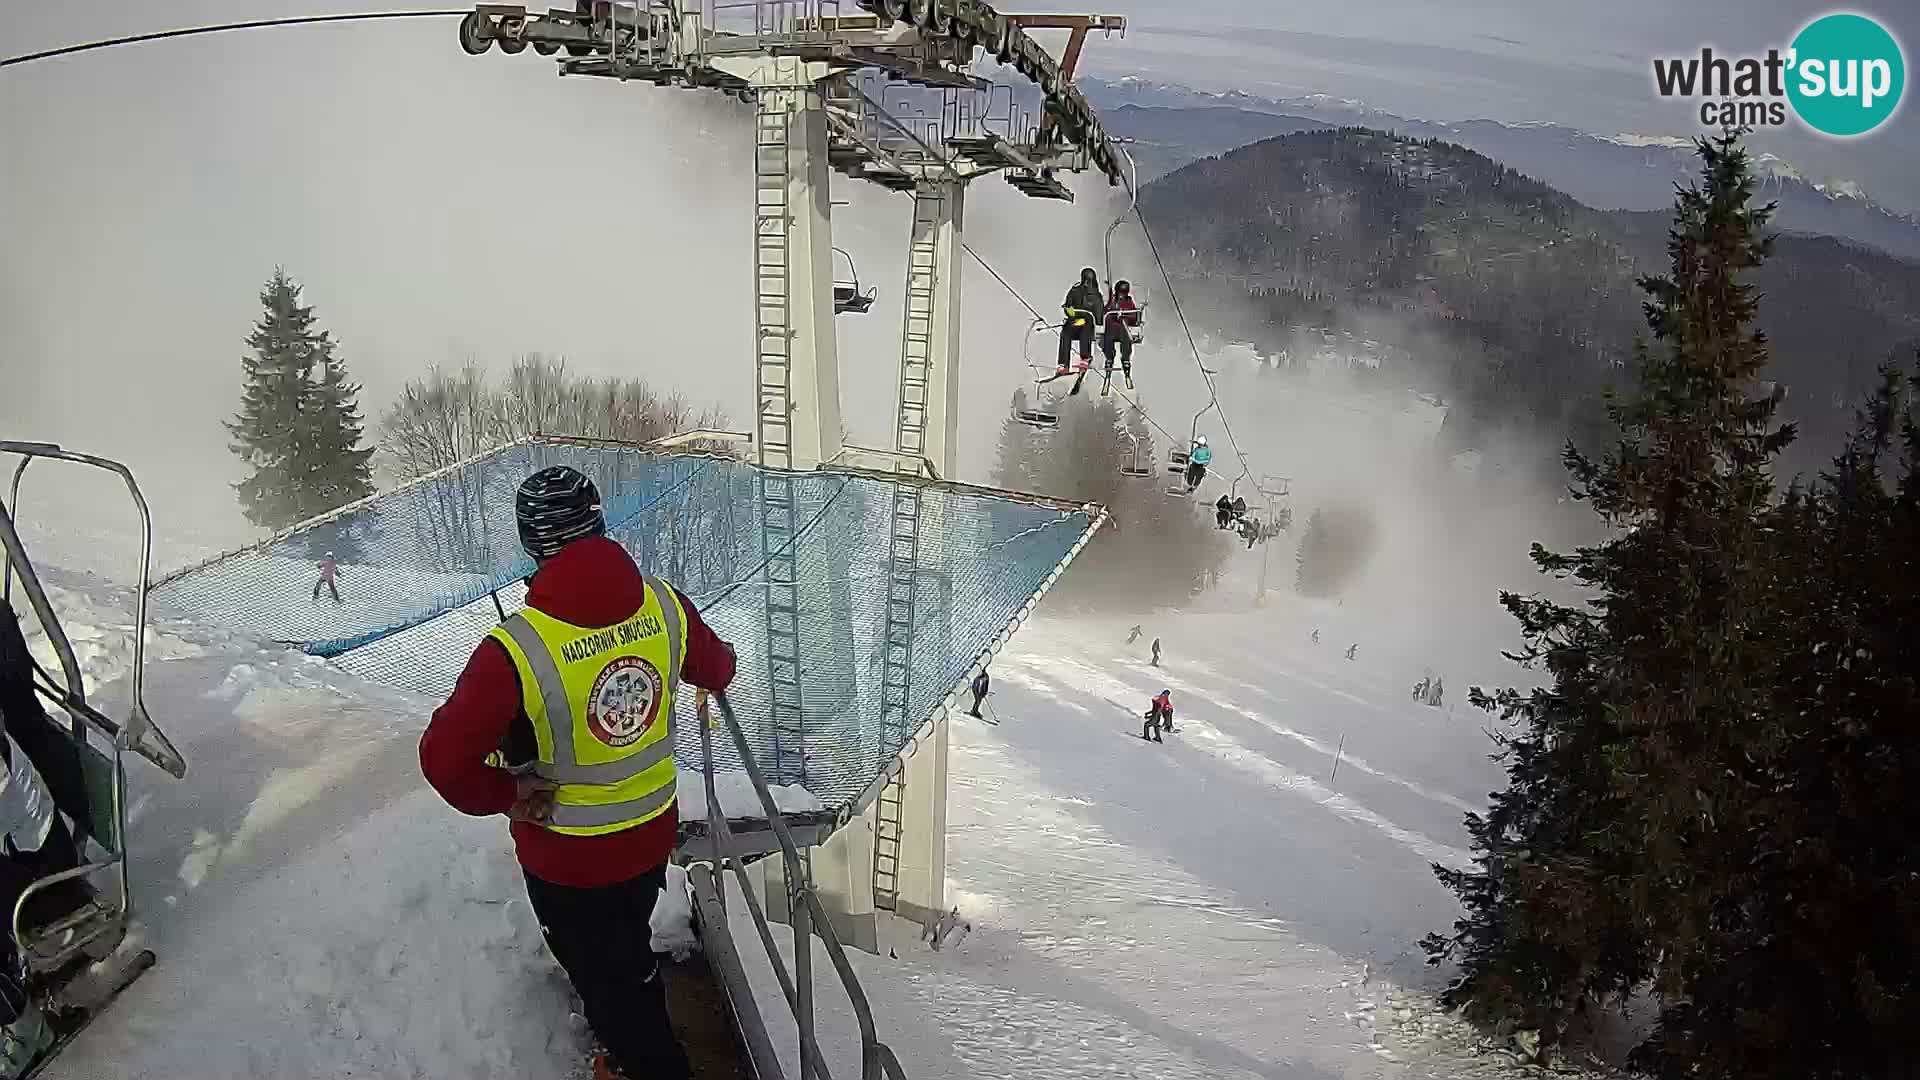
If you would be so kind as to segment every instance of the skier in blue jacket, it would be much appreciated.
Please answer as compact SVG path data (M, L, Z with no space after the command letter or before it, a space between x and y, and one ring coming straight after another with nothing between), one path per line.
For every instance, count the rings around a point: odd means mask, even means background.
M1213 455L1205 436L1199 436L1194 440L1189 453L1189 461L1186 477L1187 488L1189 492L1197 488L1204 480Z

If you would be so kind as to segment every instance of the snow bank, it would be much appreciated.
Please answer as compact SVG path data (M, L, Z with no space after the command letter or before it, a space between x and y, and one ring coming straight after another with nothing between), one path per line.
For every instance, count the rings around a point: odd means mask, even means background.
M47 1072L50 1079L302 1076L566 1076L579 1069L586 1048L568 1022L573 1000L563 974L547 955L501 824L453 814L429 791L420 791L343 832L335 842L218 903L192 949L174 949Z
M729 819L748 818L764 818L764 808L748 774L743 770L715 769L715 794L723 811ZM700 773L683 769L678 779L677 800L682 821L703 820L709 815L704 780ZM827 810L825 803L802 787L791 785L771 787L776 806L785 814Z

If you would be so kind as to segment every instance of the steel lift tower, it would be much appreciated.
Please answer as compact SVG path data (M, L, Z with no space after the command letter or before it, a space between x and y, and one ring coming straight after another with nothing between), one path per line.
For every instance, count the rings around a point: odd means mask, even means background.
M961 274L966 189L973 180L994 173L1031 198L1073 200L1059 174L1090 171L1122 184L1120 156L1071 78L1088 34L1125 32L1123 16L1003 14L982 0L649 0L635 4L582 0L574 8L535 13L520 5L480 4L459 26L463 49L558 56L559 73L718 91L754 104L755 445L763 474L759 508L769 587L766 630L776 782L805 781L805 716L799 611L827 600L824 583L802 582L790 542L803 525L793 475L822 466L872 464L916 478L951 478L958 425ZM944 523L924 516L919 485L899 483L891 509L882 704L889 747L918 735L880 781L868 809L812 857L821 894L834 898L843 939L874 950L880 911L930 924L945 912L946 704L929 717L908 714L915 636L944 632L951 586L936 542ZM834 312L865 309L835 301L828 170L909 194L913 200L893 447L877 449L842 446ZM1019 81L990 82L974 70L983 53L1019 74ZM1067 31L1067 45L1057 61L1030 30Z

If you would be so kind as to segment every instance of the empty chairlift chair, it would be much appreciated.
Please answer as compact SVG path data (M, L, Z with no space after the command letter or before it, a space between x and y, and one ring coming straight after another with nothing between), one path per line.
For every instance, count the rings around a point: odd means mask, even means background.
M1149 459L1142 454L1141 440L1136 436L1129 435L1131 450L1129 456L1122 461L1120 470L1124 477L1139 479L1151 479L1155 474L1155 470Z
M1043 431L1050 431L1057 428L1059 420L1058 412L1044 405L1040 407L1015 408L1014 419L1021 424Z
M855 265L849 253L837 247L833 249L835 270L833 284L834 314L865 314L869 312L877 296L877 289L862 289ZM845 271L840 270L842 261L845 265Z

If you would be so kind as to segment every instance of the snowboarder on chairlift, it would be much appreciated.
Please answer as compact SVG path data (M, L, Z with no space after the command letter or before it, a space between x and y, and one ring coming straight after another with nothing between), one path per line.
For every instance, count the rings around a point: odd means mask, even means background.
M585 474L563 465L536 472L519 487L515 506L520 542L538 566L527 587L526 610L505 620L477 645L447 702L435 712L418 746L422 773L444 800L465 815L507 817L530 903L549 947L582 999L586 1019L607 1052L593 1062L593 1080L641 1077L686 1080L690 1066L669 1022L665 987L652 946L650 920L678 834L670 721L680 683L723 692L737 670L733 650L701 618L696 606L665 582L642 573L626 550L607 536L599 492ZM611 681L623 672L641 676L621 695ZM552 715L546 703L566 703L566 715ZM571 763L592 760L590 777ZM705 723L704 693L695 711Z
M1153 641L1151 646L1152 660L1152 666L1159 666L1161 654L1161 641L1157 636Z
M1099 343L1104 357L1104 376L1110 388L1117 346L1124 375L1126 387L1130 390L1134 388L1131 365L1134 327L1139 323L1139 307L1131 293L1129 281L1121 280L1114 283L1112 293L1107 299L1104 326Z
M1234 510L1232 501L1228 495L1224 493L1219 498L1215 505L1217 526L1221 530L1228 530L1234 519Z
M337 587L337 561L333 552L329 550L317 564L319 576L312 590L312 599L318 601L323 586L328 590L336 603L342 602Z
M1097 271L1089 267L1083 269L1079 282L1069 291L1063 304L1064 317L1060 333L1056 378L1069 374L1070 353L1077 342L1080 356L1079 370L1083 375L1090 368L1096 329L1104 314L1105 302L1099 284Z
M1170 690L1163 688L1158 695L1151 699L1145 714L1141 738L1163 743L1161 731L1173 732L1173 708L1170 701Z
M1141 624L1136 624L1130 629L1126 644L1130 645L1134 644L1143 633L1143 628Z
M1195 438L1190 448L1186 478L1187 490L1191 492L1198 488L1204 480L1213 456L1206 437L1202 435Z
M984 666L972 681L970 688L974 699L968 715L977 718L982 718L981 709L982 704L990 692L990 677Z

